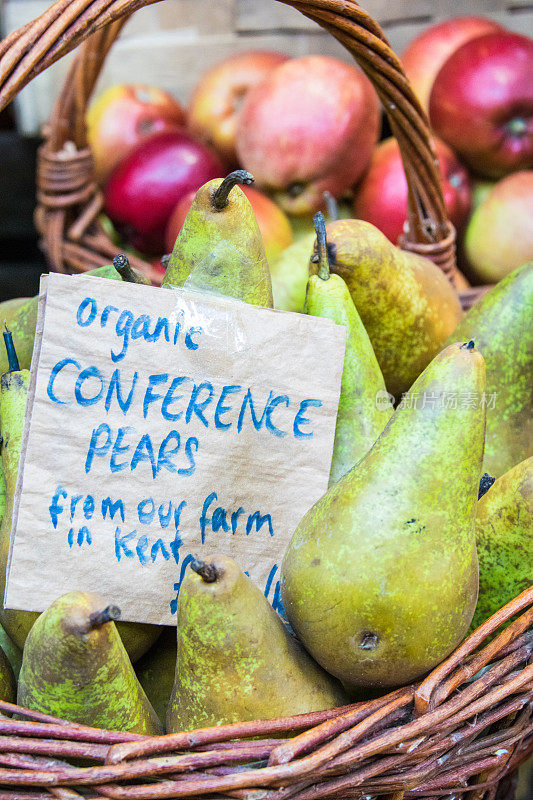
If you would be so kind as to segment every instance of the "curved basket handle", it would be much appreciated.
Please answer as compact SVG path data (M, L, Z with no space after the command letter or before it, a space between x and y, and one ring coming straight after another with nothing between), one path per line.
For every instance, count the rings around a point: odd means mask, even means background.
M376 22L353 0L276 0L293 7L328 31L349 51L372 82L381 100L400 148L409 190L408 201L408 218L401 246L419 252L435 260L452 281L455 268L455 239L453 227L447 218L438 163L431 141L428 120L408 81L401 65ZM98 30L115 22L109 32L101 34L78 55L69 76L70 82L55 109L64 122L54 128L53 137L56 145L60 145L70 117L80 142L84 141L82 113L99 73L105 55L111 45L126 17L136 10L162 0L57 0L54 4L35 20L9 36L0 44L0 108L6 105L34 77Z

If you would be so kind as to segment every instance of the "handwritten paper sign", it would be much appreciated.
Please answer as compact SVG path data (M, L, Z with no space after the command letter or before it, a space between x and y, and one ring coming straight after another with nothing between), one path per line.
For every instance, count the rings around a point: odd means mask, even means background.
M345 329L326 320L255 307L226 297L107 281L99 278L52 274L42 278L38 326L13 525L4 607L41 611L66 590L96 591L121 607L123 620L175 625L176 596L192 552L204 557L220 551L235 559L276 606L279 601L279 568L288 540L302 516L327 489L344 353Z

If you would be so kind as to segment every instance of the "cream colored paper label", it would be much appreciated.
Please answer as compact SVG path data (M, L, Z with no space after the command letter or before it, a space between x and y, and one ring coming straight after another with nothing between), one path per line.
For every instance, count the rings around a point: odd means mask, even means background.
M160 289L90 277L52 274L42 279L40 310L12 532L5 607L41 611L63 593L75 589L99 592L110 602L120 606L123 620L175 625L176 597L192 553L204 557L221 551L234 559L279 608L279 570L285 548L301 517L327 489L344 355L346 329L327 320L255 307L228 298L185 290Z

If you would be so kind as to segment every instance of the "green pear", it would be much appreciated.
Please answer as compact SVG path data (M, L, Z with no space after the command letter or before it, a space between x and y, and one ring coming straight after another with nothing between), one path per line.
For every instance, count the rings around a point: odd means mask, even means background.
M260 718L268 719L334 707L347 702L339 685L312 660L301 646L287 631L280 618L260 591L232 560L222 555L215 555L206 563L198 560L192 561L180 589L177 612L177 655L175 679L167 715L167 731L174 732Z
M168 264L163 283L163 287L184 286L188 288L230 296L252 304L267 307L273 307L271 280L262 237L251 206L243 191L236 185L240 182L248 185L253 183L253 176L243 170L237 170L223 179L212 180L200 187L195 197L178 236Z
M313 250L313 244L315 240L315 232L307 234L287 247L270 266L274 309L303 313L309 272L309 260Z
M19 679L17 701L22 706L78 723L114 730L122 730L154 735L162 732L162 726L138 681L113 620L118 618L120 612L115 606L107 606L102 598L95 594L72 591L55 600L37 619L27 637Z
M527 588L533 585L533 457L529 457L501 476L478 502L476 522L476 537L479 562L479 598L471 627L476 628L498 610Z
M0 431L2 438L2 465L6 488L6 501L5 512L0 529L0 597L4 598L6 571L9 552L13 507L19 462L29 380L29 369L20 369L10 334L8 334L6 351L9 355L9 371L3 374L0 380ZM10 638L22 650L26 636L38 615L32 612L4 609L0 602L0 622Z
M11 360L8 364L10 370L2 375L0 383L0 433L2 437L2 466L6 489L5 502L5 511L0 528L0 597L4 597L6 573L9 553L13 507L20 455L29 379L29 370L20 368L10 332L7 339L11 346L6 347L6 352L11 352ZM127 622L120 622L119 630L131 659L135 662L155 642L161 631L160 626ZM31 628L38 616L37 612L8 609L2 608L0 602L0 622L13 642L21 649Z
M165 627L157 642L140 660L135 666L135 670L140 683L159 718L165 720L170 697L173 685L176 666L176 658L177 644L175 627Z
M122 621L118 621L116 625L125 648L132 663L134 663L146 653L158 639L162 631L162 626L151 624Z
M467 632L475 608L478 585L478 568L475 544L475 518L483 450L485 411L481 403L452 406L447 399L461 388L479 398L485 387L483 358L471 343L451 345L431 362L412 388L368 454L334 486L305 514L290 542L282 564L281 588L284 605L291 626L313 657L346 686L383 687L403 685L427 673L457 646Z
M356 310L345 282L341 277L330 273L324 217L320 211L315 216L319 262L319 273L309 277L305 310L306 314L329 319L348 328L333 451L329 480L329 486L335 483L365 455L383 430L393 413L391 400L386 390L384 380L367 333Z
M4 629L0 624L0 646L11 665L15 678L18 678L22 661L22 651L10 638Z
M2 647L0 647L0 700L12 703L16 702L17 692L17 684L12 666Z
M398 397L409 389L412 384L439 351L462 317L462 312L457 293L439 268L426 258L400 249L392 244L375 226L359 220L349 219L335 221L327 225L328 246L332 271L345 280L357 310L367 331L389 392Z
M5 511L6 501L6 489L5 478L3 472L2 463L0 457L0 525L2 523ZM1 446L0 449L1 452Z
M19 297L6 300L0 303L0 323L10 328L14 319L20 308L33 298L27 297Z
M533 261L513 271L472 307L450 337L448 342L472 338L483 355L486 363L487 376L486 391L487 415L487 428L484 461L484 470L497 479L515 465L533 454Z

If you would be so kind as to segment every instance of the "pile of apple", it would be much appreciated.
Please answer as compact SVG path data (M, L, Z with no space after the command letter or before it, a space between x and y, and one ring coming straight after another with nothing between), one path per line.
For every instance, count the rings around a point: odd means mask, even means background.
M88 113L89 138L96 162L97 178L104 189L108 231L122 247L134 249L158 266L162 255L171 250L198 186L239 166L253 173L258 188L245 187L263 236L269 263L273 264L294 239L312 231L312 213L324 207L324 192L344 202L340 213L372 222L395 244L401 234L406 216L407 188L398 146L390 137L378 143L380 132L380 105L372 85L358 68L321 55L292 59L277 52L253 51L234 55L209 70L198 83L186 111L170 94L149 86L114 86L95 100ZM487 17L458 17L430 28L412 42L401 58L408 77L431 121L449 217L458 231L460 266L473 284L497 282L521 263L533 259L533 39L509 31Z

